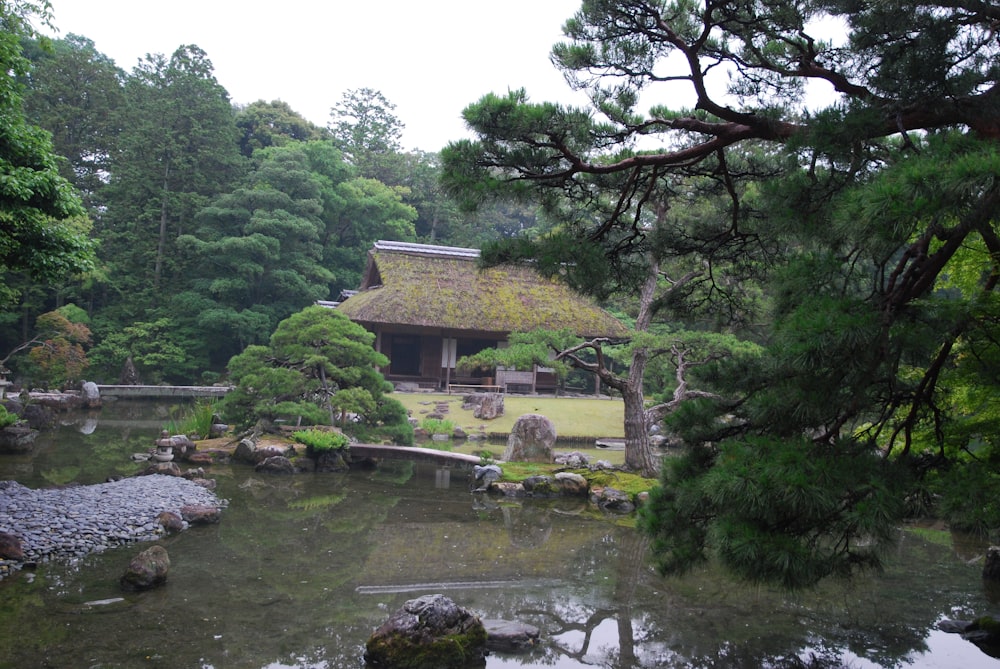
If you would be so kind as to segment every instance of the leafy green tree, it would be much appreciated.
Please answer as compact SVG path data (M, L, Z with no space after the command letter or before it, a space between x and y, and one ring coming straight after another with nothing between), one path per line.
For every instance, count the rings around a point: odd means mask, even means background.
M33 43L31 55L33 65L28 75L25 96L25 113L34 122L51 133L54 151L67 160L59 166L62 175L76 187L93 216L99 214L102 202L99 193L107 181L119 130L118 113L124 104L123 84L125 75L110 58L98 51L92 41L79 35L70 34L64 39L51 41L51 48L43 48L40 42Z
M9 305L17 299L19 292L15 286L19 275L29 282L56 282L92 268L94 260L94 248L89 238L80 200L70 184L60 175L50 136L44 130L27 122L24 115L22 81L29 71L30 65L22 50L21 39L37 36L30 22L35 17L47 24L50 17L48 4L15 0L0 3L0 158L0 305Z
M312 305L282 321L273 334L268 346L251 346L230 361L229 372L235 388L224 400L223 409L231 419L246 425L259 421L272 422L279 419L301 421L310 424L335 424L343 411L356 411L360 422L372 427L385 426L398 430L407 425L405 412L396 400L386 395L392 389L376 368L387 365L389 360L372 347L374 336L335 310Z
M218 350L230 357L250 343L264 343L280 321L304 307L327 297L333 274L323 265L323 238L324 232L322 192L324 177L312 171L308 155L301 147L293 146L267 148L258 153L260 165L250 176L245 186L220 197L199 213L191 234L181 236L177 242L189 265L188 274L192 288L173 300L176 310L196 319L198 327L214 339ZM341 165L340 174L346 177L346 169Z
M236 124L241 132L240 143L240 150L245 157L250 158L256 150L272 146L283 146L290 142L299 142L321 140L329 136L328 131L312 123L291 108L288 103L278 100L267 101L260 100L239 108L236 115Z
M566 273L599 291L639 286L657 263L702 275L668 300L676 313L758 326L765 354L721 362L704 377L718 383L727 402L688 402L672 420L689 441L688 455L673 461L644 516L661 568L678 572L713 554L742 577L798 587L861 567L876 567L913 495L959 458L946 426L956 417L945 382L992 359L991 310L996 297L998 165L997 9L985 3L901 2L728 3L644 0L587 0L563 28L567 40L553 48L553 60L573 86L590 94L592 110L529 102L523 91L486 96L463 114L479 139L454 143L442 153L449 186L472 201L494 194L536 198L561 221L560 236L578 241L579 272L569 265ZM948 288L948 277L970 258L961 249L985 247L964 293ZM824 108L807 110L807 83L834 89L836 100ZM823 41L813 31L827 20L846 26L842 43ZM675 214L703 191L713 193L700 217ZM683 100L686 94L694 107L655 105L640 112L644 99ZM998 484L991 459L981 451L976 460ZM977 357L962 355L975 342Z
M167 383L190 383L191 379L196 378L199 367L184 345L186 340L178 331L177 325L171 319L163 317L150 321L138 321L106 335L90 351L91 362L104 379L114 380L129 366L134 367L139 382L150 384Z
M378 238L412 239L414 211L402 204L397 192L374 180L356 178L354 171L329 142L302 142L259 150L255 157L256 169L249 174L244 186L218 198L200 212L192 232L176 240L185 258L190 289L179 293L171 301L172 309L195 323L196 328L209 336L211 361L220 365L248 345L265 343L280 321L307 306L358 285L368 248Z
M390 187L374 179L356 178L339 184L331 192L326 216L326 230L323 242L325 265L333 270L335 277L331 285L331 295L339 295L339 291L345 288L355 288L359 285L367 252L378 239L413 241L415 237L414 224L417 215L415 210L404 202L400 189Z

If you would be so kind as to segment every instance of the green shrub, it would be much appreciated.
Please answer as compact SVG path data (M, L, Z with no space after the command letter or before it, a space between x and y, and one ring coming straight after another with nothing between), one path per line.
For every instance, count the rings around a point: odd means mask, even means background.
M316 452L335 450L345 448L348 444L348 438L341 433L337 432L321 430L303 430L292 433L292 436L296 442L301 443Z
M400 446L412 446L414 442L414 434L413 427L408 423L381 424L373 427L362 423L351 423L344 427L345 431L361 443L379 444L388 442Z
M13 425L19 420L17 415L8 411L4 406L0 405L0 429Z
M420 422L420 427L425 430L430 434L446 434L450 436L453 434L454 428L454 423L448 419L425 418Z

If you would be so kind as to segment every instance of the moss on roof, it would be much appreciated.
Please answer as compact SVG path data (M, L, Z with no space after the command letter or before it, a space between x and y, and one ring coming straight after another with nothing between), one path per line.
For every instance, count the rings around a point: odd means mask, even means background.
M545 279L530 267L509 265L480 270L476 258L443 256L427 253L380 250L376 247L369 255L369 266L365 273L367 283L381 281L381 285L363 285L361 291L344 301L338 308L356 322L375 324L395 324L463 330L507 332L539 329L569 329L582 336L626 336L627 330L623 324L589 300L558 281Z

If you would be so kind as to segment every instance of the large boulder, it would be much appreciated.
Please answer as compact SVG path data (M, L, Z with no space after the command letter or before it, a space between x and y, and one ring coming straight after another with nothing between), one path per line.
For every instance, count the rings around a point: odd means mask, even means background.
M519 417L512 428L503 457L503 461L528 462L540 462L551 463L554 459L553 449L556 439L556 429L551 420L540 414L526 414Z
M15 424L0 429L0 453L8 453L13 454L30 452L38 435L38 431L25 424Z
M623 491L609 487L603 488L596 488L591 491L591 499L602 510L614 513L627 514L634 511L635 507L628 494Z
M987 551L982 574L983 579L989 581L1000 582L1000 546L990 546Z
M288 457L280 455L275 455L267 458L255 465L255 472L270 474L295 474L297 470L295 466Z
M474 473L472 488L473 492L481 492L489 489L490 484L501 479L503 474L501 469L498 465L492 464L486 465L475 465L473 469Z
M555 475L555 481L563 495L574 496L585 496L589 491L589 483L582 475L571 472L557 472Z
M329 449L315 453L314 458L316 472L340 472L350 470L350 465L347 459L351 452L347 449Z
M18 536L5 532L0 532L0 559L7 560L24 561L25 557L21 540Z
M163 511L157 515L157 522L167 534L173 534L184 530L184 522L179 514L169 511Z
M937 625L941 631L960 634L963 638L977 646L985 654L994 658L1000 658L1000 621L990 616L984 616L972 621L950 620L939 621Z
M504 395L500 393L477 393L466 396L463 400L463 406L472 406L474 417L481 420L491 420L504 414L505 408L504 399Z
M432 594L408 601L372 634L366 644L365 659L370 666L397 669L458 669L485 665L487 634L482 622L478 617L441 594Z
M36 430L48 429L55 425L55 413L52 408L38 403L30 402L23 405L23 408L19 415L22 420L27 422L29 427Z
M136 557L132 559L120 580L121 587L128 591L138 591L152 589L166 582L167 577L170 567L170 561L167 551L162 546L156 545L139 553Z
M180 510L180 515L183 520L191 525L204 525L218 523L221 517L221 509L215 505L196 504L182 506Z
M102 406L102 401L99 389L97 384L91 381L86 381L81 386L81 396L84 408L98 408Z

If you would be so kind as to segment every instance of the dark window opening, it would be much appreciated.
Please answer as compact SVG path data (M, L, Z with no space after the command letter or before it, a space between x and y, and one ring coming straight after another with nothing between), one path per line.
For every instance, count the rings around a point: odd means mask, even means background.
M420 376L421 341L420 336L406 335L392 335L390 343L390 360L389 373L397 375Z

